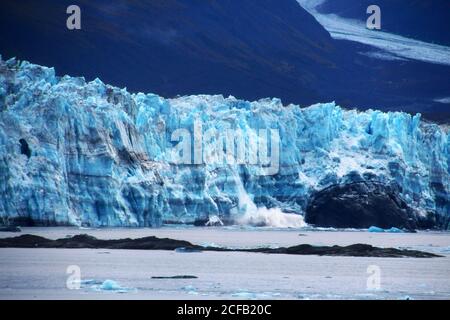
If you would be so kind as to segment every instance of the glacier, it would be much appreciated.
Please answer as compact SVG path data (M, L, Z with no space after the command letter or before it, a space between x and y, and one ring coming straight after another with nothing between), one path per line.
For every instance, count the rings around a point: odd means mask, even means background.
M86 226L157 227L165 223L193 223L217 219L247 224L302 227L305 223L303 218L316 197L337 186L368 182L373 185L369 191L379 193L388 188L395 191L399 198L416 217L434 216L436 228L449 229L450 214L450 138L448 126L439 125L422 120L420 115L392 112L347 110L333 103L321 103L307 107L290 104L285 107L279 99L263 99L252 102L216 95L198 95L164 98L155 94L133 93L104 83L98 79L88 82L83 77L56 76L54 69L14 59L4 60L0 57L0 218L22 225L65 225ZM277 129L280 137L279 171L271 175L260 175L256 165L232 163L175 164L171 161L176 144L171 134L181 128L193 133L196 119L201 119L204 130L214 127L217 131L236 130L247 132L262 129Z
M450 65L450 47L422 41L379 30L375 31L367 29L364 22L352 19L343 18L336 14L322 14L317 10L326 0L297 0L300 6L309 12L330 34L335 39L352 41L364 44L382 50L379 52L375 51L366 53L362 53L371 57L383 60L414 60L443 65Z

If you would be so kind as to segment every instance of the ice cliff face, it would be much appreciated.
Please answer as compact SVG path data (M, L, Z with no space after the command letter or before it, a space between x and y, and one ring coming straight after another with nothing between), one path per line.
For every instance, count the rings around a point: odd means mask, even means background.
M364 181L370 181L396 189L400 197L418 215L433 214L438 217L439 226L447 229L450 207L450 136L445 128L420 121L420 115L413 116L403 113L345 111L333 103L319 104L304 109L294 105L284 106L276 99L250 102L219 96L191 96L168 99L152 94L131 94L125 90L106 85L99 80L87 82L82 78L56 77L53 69L14 60L0 60L0 215L21 224L113 226L158 226L165 221L184 222L206 220L210 217L263 224L302 226L302 221L284 213L304 214L315 195L330 187ZM274 129L279 133L279 165L275 174L263 175L258 165L228 161L223 164L201 161L191 164L174 163L174 154L183 139L173 133L181 129L192 134L192 140L186 151L196 152L200 140L204 152L208 150L207 142L199 139L195 129L196 120L201 122L201 133L215 127L217 134L229 129L245 133L249 149L253 145L252 134L261 129Z

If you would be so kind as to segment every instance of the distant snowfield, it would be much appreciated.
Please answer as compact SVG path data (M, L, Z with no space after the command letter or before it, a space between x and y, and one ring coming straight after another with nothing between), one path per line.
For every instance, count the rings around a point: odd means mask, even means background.
M318 22L329 32L334 39L347 40L358 42L386 51L386 54L370 54L371 57L391 60L397 58L403 58L445 65L450 65L450 47L428 43L381 31L372 31L367 29L364 22L356 20L343 18L333 14L321 14L315 9L326 0L297 0L302 7L315 17Z
M437 98L433 101L438 102L444 104L450 104L450 97L445 97L443 98Z

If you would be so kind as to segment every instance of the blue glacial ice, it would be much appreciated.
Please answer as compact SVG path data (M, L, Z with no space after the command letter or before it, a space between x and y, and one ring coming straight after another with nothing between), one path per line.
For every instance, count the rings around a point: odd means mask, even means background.
M402 112L389 113L373 110L362 112L344 109L332 103L323 103L304 108L294 105L283 106L279 99L265 99L253 102L239 100L233 97L198 95L166 99L155 94L133 93L103 83L98 78L90 82L70 76L56 77L54 69L12 59L5 61L0 59L0 217L7 217L21 224L95 226L159 226L164 222L190 223L197 220L232 219L243 224L301 227L305 225L302 217L313 193L333 185L367 179L398 186L402 198L421 215L434 213L448 220L450 213L450 136L446 127L422 121L420 115L412 116ZM203 133L215 128L217 132L243 131L248 148L252 149L251 137L258 130L276 129L280 137L279 166L275 174L261 175L261 167L247 162L239 163L231 160L225 163L201 162L197 164L180 164L173 161L174 153L182 139L174 141L173 133L181 129L193 134L192 144L182 151L195 151L198 134L193 127L200 119ZM207 141L200 139L200 146L207 150Z
M385 229L378 227L374 226L370 226L372 227L368 228L368 232L377 233L381 233L385 232Z
M128 288L125 288L120 285L115 281L113 280L107 279L101 284L99 288L100 290L109 291L119 291L124 292L128 290Z
M89 289L89 290L98 291L111 292L122 293L133 292L137 290L134 288L129 288L121 286L119 283L114 280L108 279L104 280L104 281L93 279L86 279L80 281L80 288Z
M384 229L379 227L374 226L370 226L372 227L368 228L368 232L377 233L381 233L385 232L392 233L403 233L404 231L398 228L394 227L388 229Z

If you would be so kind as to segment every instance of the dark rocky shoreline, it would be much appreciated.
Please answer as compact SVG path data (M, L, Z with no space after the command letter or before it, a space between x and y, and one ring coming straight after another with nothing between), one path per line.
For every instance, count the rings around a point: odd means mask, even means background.
M347 246L315 246L307 244L302 244L290 247L268 248L236 249L199 246L186 241L166 238L159 238L152 236L134 239L129 238L109 240L98 239L90 235L82 234L54 240L34 235L26 234L20 236L0 239L0 248L63 248L116 249L147 250L176 250L180 252L198 252L205 251L228 252L241 252L275 254L309 255L332 256L377 257L402 258L402 257L425 258L442 257L431 253L413 250L375 247L367 244L355 244Z

